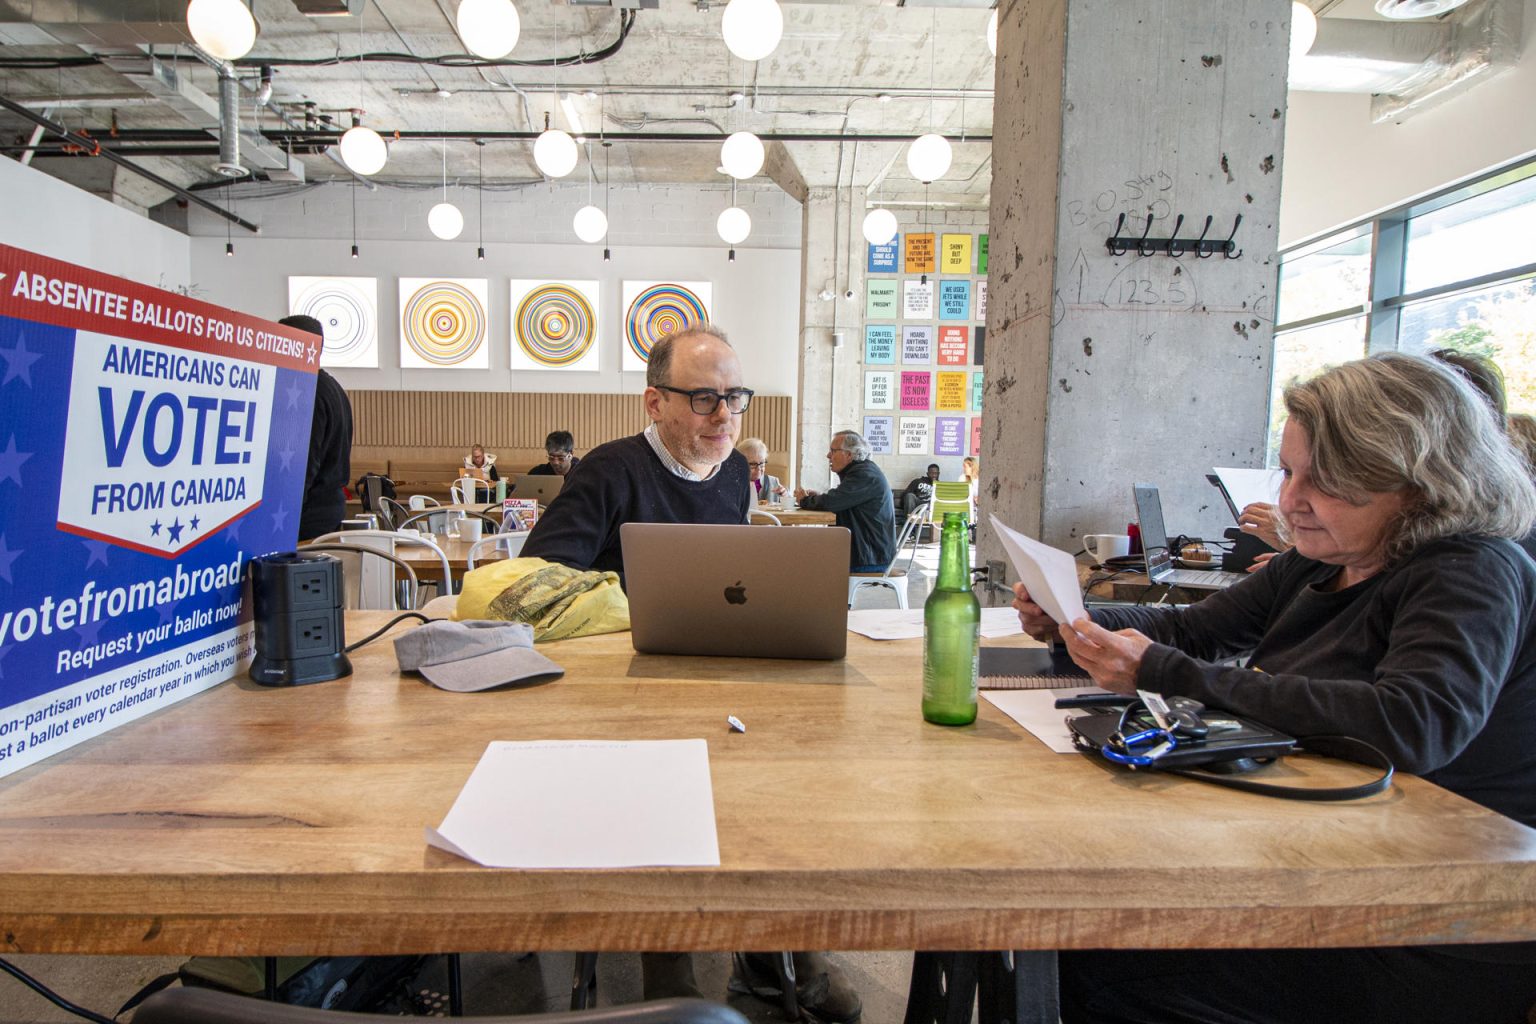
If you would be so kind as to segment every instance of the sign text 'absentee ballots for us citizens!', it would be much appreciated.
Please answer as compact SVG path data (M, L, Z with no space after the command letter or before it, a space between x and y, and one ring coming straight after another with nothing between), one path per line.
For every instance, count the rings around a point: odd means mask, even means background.
M243 569L252 557L295 547L320 342L307 334L215 305L0 245L0 776L235 676L249 661L252 628L248 602L242 602Z

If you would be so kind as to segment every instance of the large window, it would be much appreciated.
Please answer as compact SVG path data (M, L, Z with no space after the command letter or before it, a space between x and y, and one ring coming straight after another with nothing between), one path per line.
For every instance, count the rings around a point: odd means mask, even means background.
M1281 253L1268 457L1273 466L1285 413L1280 398L1285 385L1371 351L1396 350L1422 355L1439 348L1463 350L1492 359L1504 373L1511 412L1536 413L1536 166L1536 162L1501 171Z

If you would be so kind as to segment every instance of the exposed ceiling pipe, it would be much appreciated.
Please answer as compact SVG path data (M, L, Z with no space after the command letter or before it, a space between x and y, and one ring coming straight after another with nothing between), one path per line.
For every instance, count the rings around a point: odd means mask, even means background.
M239 85L231 67L228 71L221 69L219 75L219 161L215 168L219 174L228 178L242 178L249 173L239 162L239 126L238 121L239 99Z
M208 201L146 168L134 163L111 151L100 146L97 140L77 133L0 95L0 107L32 123L81 147L90 155L99 156L155 184L180 198L197 205L255 234L260 230L258 226L213 203Z

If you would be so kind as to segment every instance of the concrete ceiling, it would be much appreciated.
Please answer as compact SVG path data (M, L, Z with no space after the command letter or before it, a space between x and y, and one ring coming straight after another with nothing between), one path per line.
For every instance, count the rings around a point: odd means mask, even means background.
M723 6L662 0L660 9L633 11L633 26L612 57L574 66L443 67L432 63L350 62L318 66L283 65L281 61L385 52L427 58L464 53L452 26L456 0L368 0L359 16L306 17L291 0L254 0L261 36L238 70L244 83L241 126L271 133L288 129L274 110L254 107L260 60L272 60L272 103L297 125L321 116L347 128L352 108L364 110L364 123L383 132L538 132L549 114L555 127L571 128L556 97L572 97L598 178L625 183L721 183L718 139L735 130L803 137L785 142L776 162L812 188L883 180L881 196L923 197L922 186L908 175L901 141L873 141L860 136L913 136L929 130L984 140L956 144L954 167L930 192L933 198L984 206L990 185L993 61L984 41L990 0L922 7L869 4L784 4L785 38L772 55L753 65L731 56L720 36ZM112 64L40 70L0 69L0 94L99 137L145 129L200 130L215 138L207 111L157 101L144 90L150 50L196 91L217 96L217 74L174 41L185 40L181 0L0 0L0 59L99 55ZM541 180L527 140L489 140L482 150L473 140L403 139L391 143L390 161L378 179L430 182L442 176L445 147L448 178L474 182L483 154L485 179L498 182ZM614 8L519 0L522 34L509 59L534 62L602 50L620 39L622 11ZM216 155L131 157L181 185L216 182ZM595 143L600 128L612 133L704 136L705 141L620 141L606 149ZM314 151L301 157L309 181L346 175L334 158ZM0 113L0 141L14 149L33 129L14 114ZM38 156L35 166L67 177L67 165L92 161ZM128 8L149 9L163 20L123 23ZM208 147L205 140L160 140L160 148ZM566 181L586 181L586 159Z

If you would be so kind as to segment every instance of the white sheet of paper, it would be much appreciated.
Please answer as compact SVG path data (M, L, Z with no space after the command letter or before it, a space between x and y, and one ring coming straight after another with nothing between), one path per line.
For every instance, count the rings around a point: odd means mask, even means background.
M1041 543L1010 528L994 514L990 516L991 524L998 534L1018 576L1034 602L1059 623L1069 623L1086 616L1079 586L1076 561L1073 555Z
M593 868L657 866L716 866L720 864L707 745L704 739L650 741L500 741L490 743L440 826L425 828L427 843L489 867L530 868Z
M1282 473L1277 469L1217 468L1213 470L1239 511L1248 505L1260 502L1278 504Z
M888 640L921 638L924 632L922 608L908 609L863 609L848 612L848 631L876 640ZM996 638L1022 633L1022 628L1016 611L1009 607L981 608L980 635L985 638Z
M1001 710L1054 752L1069 753L1075 749L1065 720L1086 713L1085 709L1056 709L1053 702L1059 697L1069 696L1093 688L1089 685L1068 688L1025 690L982 690L980 696Z

